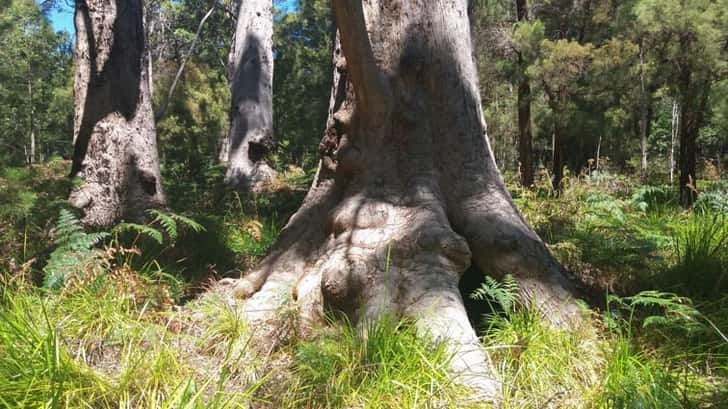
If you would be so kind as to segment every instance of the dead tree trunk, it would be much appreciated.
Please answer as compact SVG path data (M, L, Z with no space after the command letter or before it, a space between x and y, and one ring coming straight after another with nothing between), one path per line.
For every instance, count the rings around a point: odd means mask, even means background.
M71 192L70 201L72 205L83 210L83 221L89 225L101 226L108 225L120 218L140 218L145 209L162 205L164 201L160 174L155 127L144 58L143 8L141 0L112 1L87 0L76 2L75 20L76 32L76 68L74 88L74 151L71 175L82 180Z
M273 27L272 0L245 0L240 3L235 36L229 62L231 93L230 128L227 140L222 145L221 160L227 164L226 183L242 190L254 190L274 176L275 172L265 161L265 156L275 145L273 130L273 101L272 96L273 74L273 50L272 45Z
M455 353L452 368L459 379L493 400L498 398L500 384L492 378L486 355L468 319L457 283L471 263L495 277L511 272L520 280L523 296L535 302L550 320L561 323L578 316L569 281L540 238L530 229L513 204L494 161L485 130L470 39L466 0L437 3L384 0L337 0L333 2L343 50L335 49L335 71L327 130L321 146L322 159L319 173L301 208L290 220L270 253L257 268L233 284L235 293L246 300L247 317L259 342L277 341L281 324L276 312L294 302L302 328L321 320L326 310L342 313L358 325L387 313L410 318L425 332L450 341Z
M670 150L669 157L669 181L671 185L674 183L675 158L674 156L675 150L675 146L678 140L679 129L680 113L680 109L679 104L677 99L674 98L672 106L671 136Z

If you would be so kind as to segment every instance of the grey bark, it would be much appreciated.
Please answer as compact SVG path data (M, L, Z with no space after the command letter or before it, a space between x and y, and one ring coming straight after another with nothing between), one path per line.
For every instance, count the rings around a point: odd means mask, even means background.
M164 205L164 195L161 184L155 127L148 84L143 23L143 9L141 0L110 1L86 0L76 2L75 18L76 34L76 67L74 87L74 152L71 176L81 180L72 190L69 200L72 205L83 210L83 222L88 225L106 226L121 218L140 219L145 209Z
M680 107L677 99L675 98L673 101L672 111L671 132L671 139L669 159L669 179L671 186L674 182L675 159L674 155L675 151L675 147L679 133L680 115Z
M272 87L273 75L273 54L272 45L273 27L272 0L245 0L240 3L237 21L237 25L229 62L231 93L230 128L227 141L223 142L221 152L221 161L227 164L226 181L229 185L245 190L256 190L274 176L275 172L265 161L266 154L274 147Z
M345 314L352 323L361 324L387 314L413 319L423 332L449 341L455 355L451 366L457 380L473 387L483 399L498 400L501 386L494 378L486 354L469 322L457 283L471 263L495 277L511 272L520 280L523 297L534 302L551 322L562 324L579 318L571 287L560 266L514 206L496 166L486 133L478 90L477 75L472 56L466 0L432 3L389 0L334 0L334 9L342 46L334 52L335 71L327 129L320 147L322 158L318 176L299 210L286 225L271 252L257 268L239 280L229 280L235 295L248 300L244 304L257 341L267 350L280 339L281 318L276 312L284 308L295 311L300 332L322 321L326 310Z
M35 163L36 155L36 146L35 123L35 118L34 99L32 83L32 77L29 77L28 82L29 106L29 138L30 146L29 153L27 159L27 164L31 165Z
M649 107L650 99L646 85L645 72L644 45L640 43L640 119L639 123L640 133L641 157L641 177L643 181L646 181L648 172L648 146L647 146L649 118Z

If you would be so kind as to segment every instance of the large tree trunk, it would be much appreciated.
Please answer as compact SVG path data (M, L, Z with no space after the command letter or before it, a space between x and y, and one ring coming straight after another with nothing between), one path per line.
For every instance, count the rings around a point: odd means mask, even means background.
M553 321L560 324L579 317L571 286L539 237L529 228L513 204L494 161L485 131L471 46L466 0L436 3L389 0L336 0L333 4L344 54L337 47L334 60L336 68L326 134L321 145L322 159L318 175L300 210L291 218L270 254L259 267L235 283L235 293L246 300L247 317L259 341L278 342L282 325L277 312L295 302L301 328L320 322L326 310L342 313L357 325L387 313L413 319L424 332L449 340L455 353L452 368L461 382L472 386L485 397L498 399L499 384L493 377L486 356L470 323L458 287L459 279L473 262L481 271L497 276L512 272L520 281L524 297L532 301Z
M237 26L229 61L231 92L230 130L221 152L221 160L227 163L226 183L242 190L254 190L274 176L275 172L265 161L266 154L274 147L272 86L273 82L273 50L272 45L273 27L272 0L243 0L239 7Z
M142 218L144 209L164 205L164 196L161 184L156 135L144 57L143 9L141 0L110 1L92 0L78 0L76 4L75 22L76 28L76 68L74 90L75 107L74 124L74 152L71 176L80 178L82 182L73 188L70 197L71 204L84 211L83 221L88 225L103 226L122 218Z
M534 171L532 145L531 110L531 89L529 80L526 72L527 64L519 52L518 59L519 73L521 76L518 86L518 117L519 137L518 146L520 167L521 183L523 187L529 187L533 185L534 179ZM528 20L528 8L526 0L516 0L517 16L519 22Z

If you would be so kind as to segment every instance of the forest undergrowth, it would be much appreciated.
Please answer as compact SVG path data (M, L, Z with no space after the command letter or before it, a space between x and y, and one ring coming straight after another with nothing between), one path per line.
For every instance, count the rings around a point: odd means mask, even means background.
M446 344L418 336L412 323L385 318L362 329L335 320L255 362L245 361L250 341L240 304L213 289L215 279L239 276L263 256L304 196L311 176L296 168L288 168L267 190L251 199L222 188L222 170L213 167L199 174L198 180L167 178L178 184L167 187L172 210L149 213L148 224L121 223L103 232L85 232L65 204L68 162L58 160L28 168L6 168L0 178L0 380L0 407L119 408L395 408L487 407L465 399L467 392L446 374L449 360ZM477 323L503 389L502 408L726 408L728 400L728 186L726 181L699 181L700 198L693 211L682 210L670 185L647 184L613 173L595 171L568 177L561 195L550 190L545 174L532 190L508 185L520 210L583 288L591 308L585 308L586 325L556 329L530 305L517 297L518 284L509 275L499 280L484 275L479 289L464 295L486 312Z

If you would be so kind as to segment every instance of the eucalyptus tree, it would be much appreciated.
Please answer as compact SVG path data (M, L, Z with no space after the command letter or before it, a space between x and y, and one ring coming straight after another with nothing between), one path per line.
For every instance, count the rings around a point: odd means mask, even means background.
M449 341L454 353L451 369L485 397L497 401L501 389L487 364L487 357L469 321L457 283L471 264L478 267L471 274L514 274L520 281L522 294L556 324L579 319L579 310L572 297L573 289L562 268L516 209L495 163L485 130L472 48L466 0L436 3L387 0L334 0L333 9L341 40L334 57L335 75L319 172L301 208L289 221L270 253L257 268L238 280L230 280L235 295L247 299L244 309L258 348L266 352L281 340L282 326L289 324L278 315L282 310L292 311L303 332L313 324L323 322L326 311L337 312L357 325L390 314L413 319L422 331Z
M149 86L145 49L145 34L143 26L143 6L141 0L78 0L75 7L76 47L75 53L74 114L74 149L71 176L78 180L70 194L70 203L84 212L83 223L98 226L108 225L120 218L140 218L146 208L164 205L165 199L161 182L154 117Z
M273 177L275 172L266 161L266 155L275 145L273 125L273 7L272 0L244 0L239 3L235 34L229 57L229 72L231 96L230 125L229 133L221 151L221 160L227 165L226 182L230 185L245 190L253 190Z
M705 124L711 87L715 82L728 77L728 40L725 33L728 26L728 0L640 0L634 9L646 33L652 37L654 46L650 51L656 60L664 62L661 67L666 70L667 82L677 100L677 105L680 109L678 124L679 153L678 160L680 201L683 206L690 207L697 197L696 168L698 148L697 141L701 127Z

